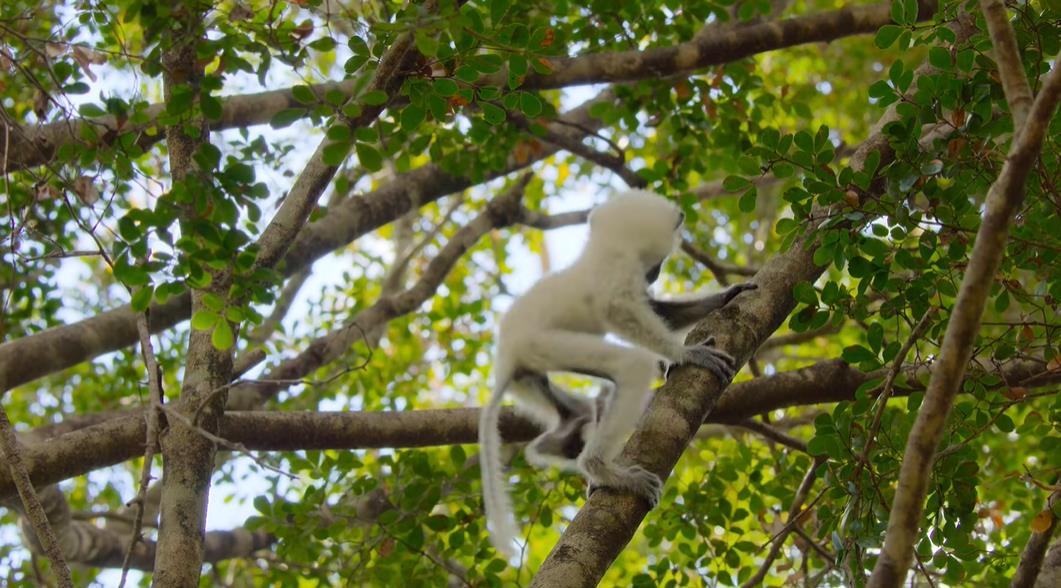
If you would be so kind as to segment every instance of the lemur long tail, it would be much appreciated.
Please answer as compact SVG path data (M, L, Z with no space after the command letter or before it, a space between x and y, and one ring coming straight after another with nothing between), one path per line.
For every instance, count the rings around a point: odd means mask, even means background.
M513 544L519 533L505 482L501 457L501 438L499 428L499 420L502 400L511 381L511 376L504 374L498 374L493 394L488 404L481 409L479 425L480 463L485 516L489 529L489 538L495 549L509 559L515 555Z

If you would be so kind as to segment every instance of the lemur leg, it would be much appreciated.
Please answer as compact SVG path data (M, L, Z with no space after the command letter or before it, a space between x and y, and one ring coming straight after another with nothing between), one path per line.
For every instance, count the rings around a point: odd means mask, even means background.
M519 410L543 426L546 430L529 444L524 451L527 462L536 467L556 466L569 471L578 471L576 459L583 447L587 426L591 430L594 423L595 407L594 402L552 384L545 374L524 371L517 376L512 389L518 402Z
M605 406L577 461L591 488L602 486L629 491L643 497L653 506L658 502L663 484L657 475L637 465L619 465L614 461L644 411L657 369L656 355L638 348L625 347L606 342L602 337L589 334L558 330L540 332L528 346L532 352L524 360L536 371L570 371L606 378L614 383L614 389L610 395L601 401Z

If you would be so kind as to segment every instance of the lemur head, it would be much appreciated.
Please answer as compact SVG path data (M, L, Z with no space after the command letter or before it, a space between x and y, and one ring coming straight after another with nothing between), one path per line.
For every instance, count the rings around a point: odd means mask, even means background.
M645 270L658 272L658 267L676 246L684 216L676 204L655 193L643 190L630 190L618 194L592 210L588 218L590 230L589 246L614 251L630 251L636 254L645 265ZM652 276L648 281L654 281Z

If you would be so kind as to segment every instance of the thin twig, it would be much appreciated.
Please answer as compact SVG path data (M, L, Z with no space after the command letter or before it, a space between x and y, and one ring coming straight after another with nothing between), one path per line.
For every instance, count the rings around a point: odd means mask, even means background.
M912 348L928 328L930 321L935 315L935 309L928 309L914 327L893 361L877 400L877 406L872 423L867 434L865 445L859 457L853 478L857 479L863 466L868 463L869 455L881 425L883 413L893 392L895 380L901 371L907 355Z
M291 479L298 479L298 476L263 461L243 445L239 443L232 442L212 433L193 423L192 419L170 406L162 405L161 408L168 418L173 418L179 421L206 439L230 451L237 452L246 455L262 468L275 472Z
M729 282L727 276L731 274L743 276L753 276L757 273L758 269L750 266L746 267L718 262L709 254L698 247L688 240L683 238L680 246L682 251L707 268L721 285L728 286Z
M146 497L150 484L154 457L159 440L160 424L160 411L164 401L162 385L162 372L154 353L150 338L150 330L148 324L148 315L146 311L137 317L137 327L140 340L141 352L147 374L149 394L149 406L145 412L146 426L144 459L141 472L137 494L132 502L135 507L131 528L129 544L123 558L119 588L124 587L136 545L142 540L142 531Z
M776 428L764 423L749 418L739 421L736 425L754 432L766 438L791 448L805 453L808 451L806 443Z
M740 587L749 588L760 585L773 563L780 554L781 549L788 534L797 526L804 515L809 512L821 495L816 498L806 510L800 511L817 477L817 471L826 461L824 457L817 457L809 468L797 489L789 508L787 523L784 528L772 537L770 541L770 550L755 574Z
M546 125L537 125L532 129L531 123L520 114L509 112L508 118L515 126L533 134L556 146L575 154L589 161L612 171L622 179L629 187L638 188L645 188L649 182L628 168L625 163L624 153L619 149L615 155L598 151L582 142L581 138L576 138L550 130Z

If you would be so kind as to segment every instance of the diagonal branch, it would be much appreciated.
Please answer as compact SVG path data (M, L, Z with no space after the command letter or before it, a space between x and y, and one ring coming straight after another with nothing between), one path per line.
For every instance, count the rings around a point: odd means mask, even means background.
M1033 529L1022 553L1020 561L1012 579L1011 588L1031 588L1036 585L1036 581L1042 568L1044 559L1052 537L1058 526L1059 517L1055 513L1054 509L1061 505L1061 480L1058 480L1056 490L1048 497L1045 507L1036 517L1046 517L1047 521L1045 528Z
M417 282L405 290L379 299L371 306L360 312L341 328L316 338L298 355L282 362L259 381L236 384L230 392L233 405L239 407L253 407L272 397L279 391L341 356L366 333L370 332L396 317L411 312L432 296L458 260L484 235L492 230L518 221L522 209L521 202L526 187L534 175L526 173L503 194L489 203L485 211L459 229L456 233L430 262Z
M284 274L291 275L331 252L423 205L476 184L504 176L524 168L555 153L557 149L547 148L525 159L511 158L505 167L480 179L451 175L436 165L429 164L397 177L369 193L345 201L330 209L326 216L302 229L280 264ZM137 314L125 305L75 323L56 327L0 345L0 393L105 353L134 344L138 339L136 327ZM191 305L189 293L174 296L165 303L151 305L149 326L153 334L167 329L189 318ZM560 116L561 120L598 130L602 122L589 114L595 104L614 102L616 98L611 89ZM574 134L569 125L557 124L557 132ZM24 361L25 357L34 357L35 361Z
M1033 101L1033 95L1023 66L1014 31L1009 22L1007 11L1002 0L980 0L980 5L992 41L994 57L997 65L1004 93L1012 114L1014 131L1017 132L1023 128Z
M883 548L868 585L872 588L898 587L904 581L912 559L934 456L949 413L970 359L984 308L1005 248L1010 221L1025 198L1024 183L1040 152L1042 141L1061 96L1061 65L1055 64L1030 109L1025 126L1016 134L1007 159L997 179L988 191L982 223L977 233L973 251L948 323L935 369L907 442Z
M60 586L65 588L73 586L72 579L60 544L49 522L47 514L35 489L23 461L13 428L6 411L0 405L0 455L7 464L7 469L14 482L21 500L21 515L29 521L34 537L33 543L40 544L50 560Z

